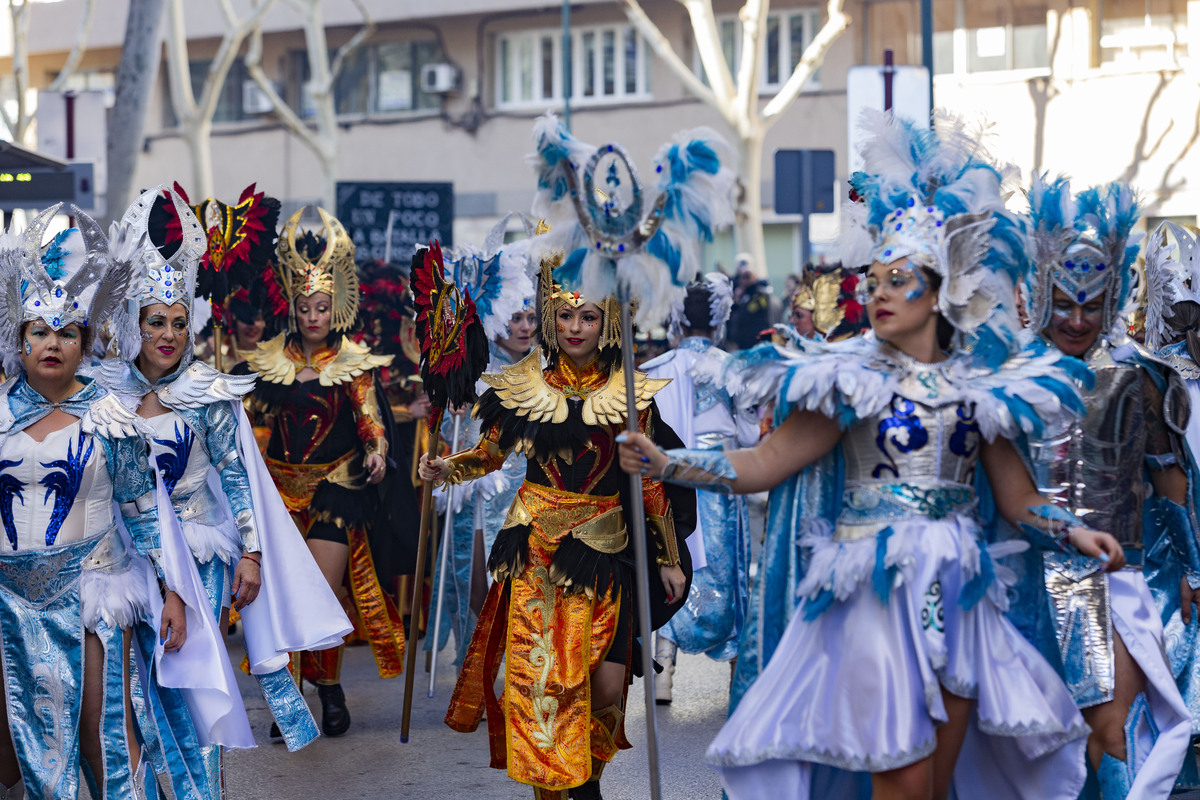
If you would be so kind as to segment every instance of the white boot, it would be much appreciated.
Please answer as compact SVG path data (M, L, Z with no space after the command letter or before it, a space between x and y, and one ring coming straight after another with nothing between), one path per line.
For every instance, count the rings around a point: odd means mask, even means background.
M656 636L655 660L663 667L663 671L655 679L655 700L658 705L669 705L672 701L673 677L676 665L677 644L660 634Z
M17 781L12 787L5 787L0 784L0 800L23 800L26 796L23 778Z

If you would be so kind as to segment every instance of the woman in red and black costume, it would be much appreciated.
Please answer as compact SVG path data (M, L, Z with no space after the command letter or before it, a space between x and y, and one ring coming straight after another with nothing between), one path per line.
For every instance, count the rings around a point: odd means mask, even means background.
M647 518L649 556L660 566L649 587L654 628L666 622L686 598L692 568L683 539L695 525L695 494L643 479L644 508L632 510L628 496L629 479L618 467L616 438L626 427L626 388L620 356L618 305L612 297L593 303L552 283L551 264L543 260L541 282L542 341L549 365L543 370L539 351L497 373L482 376L490 387L473 409L485 432L475 447L444 459L421 456L421 478L460 484L500 468L511 451L528 455L527 474L491 552L488 567L494 579L465 659L445 722L457 731L472 732L487 712L493 767L506 767L510 778L534 787L536 799L599 798L599 773L618 751L630 747L623 733L624 703L630 674L641 674L636 638L634 555L625 522L633 512ZM658 442L680 441L659 416L652 396L664 384L638 372L634 376L639 429ZM503 698L496 698L493 689L502 658L506 665Z
M342 334L354 325L358 312L359 284L354 262L354 246L341 223L320 208L325 238L297 232L303 208L287 222L278 240L278 264L269 294L283 298L289 330L260 344L236 370L257 372L259 380L248 406L256 425L270 430L266 451L267 468L320 568L372 650L381 677L390 678L402 673L405 641L399 613L377 574L370 536L381 506L377 486L386 474L389 451L391 415L377 387L376 371L391 362L391 356L380 356ZM303 678L317 684L322 706L322 730L328 736L342 735L349 728L350 718L340 680L342 647L302 654L300 671Z

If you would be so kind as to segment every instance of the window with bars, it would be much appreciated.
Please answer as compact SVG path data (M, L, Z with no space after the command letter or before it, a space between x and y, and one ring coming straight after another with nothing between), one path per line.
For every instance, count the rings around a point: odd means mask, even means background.
M599 103L647 99L651 96L648 53L644 42L630 26L594 26L573 29L571 46L572 74L571 101L578 104ZM562 40L561 29L504 33L497 37L495 53L495 105L499 108L543 107L548 103L561 102L564 90Z
M814 7L770 12L767 17L763 52L760 66L759 91L769 92L779 90L798 65L806 48L818 31L822 20L822 12ZM727 66L735 77L741 57L742 41L742 25L737 17L720 17L717 21L721 46ZM697 51L694 58L694 72L708 82ZM805 89L819 88L819 70L810 79Z
M422 66L443 61L436 40L425 40L382 42L362 46L349 55L334 83L335 108L339 115L385 114L434 110L440 108L440 95L421 92L420 75ZM307 52L297 50L294 54L299 89L294 95L294 106L302 117L311 117L315 112L308 89L309 72Z

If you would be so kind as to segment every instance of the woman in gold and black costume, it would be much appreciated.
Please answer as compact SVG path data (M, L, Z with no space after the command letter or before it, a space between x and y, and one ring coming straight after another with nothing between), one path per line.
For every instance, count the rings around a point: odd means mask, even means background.
M473 409L485 432L477 446L444 459L421 457L422 478L459 484L498 469L513 451L528 455L528 471L490 555L488 567L494 578L445 719L454 730L472 732L487 712L493 767L506 768L511 779L534 786L535 798L553 800L600 798L599 775L618 750L630 747L623 733L624 702L630 674L641 670L636 646L634 556L625 521L631 512L646 516L650 554L659 567L650 587L654 627L663 624L685 599L692 569L682 540L695 524L695 495L644 479L644 509L631 510L627 494L629 483L617 464L615 439L626 425L626 385L620 358L618 307L613 297L595 303L553 284L549 263L543 261L541 281L542 342L549 364L543 370L539 351L483 380L490 386ZM666 383L635 373L639 429L660 443L679 439L661 420L652 397ZM496 698L493 687L502 659L506 665L503 698Z
M249 404L256 424L270 430L265 463L323 574L339 597L347 584L352 605L347 611L371 646L381 678L394 677L402 672L404 648L403 626L393 600L380 586L368 537L381 503L375 487L384 477L388 446L386 409L381 408L374 372L391 362L391 356L379 356L342 334L355 323L359 300L359 284L354 262L354 246L341 223L320 208L325 240L310 234L296 235L303 209L290 218L279 238L275 286L268 290L287 306L288 331L258 345L238 369L257 372L260 379ZM343 647L302 654L300 675L317 685L322 705L322 731L329 736L343 735L351 722L340 680Z

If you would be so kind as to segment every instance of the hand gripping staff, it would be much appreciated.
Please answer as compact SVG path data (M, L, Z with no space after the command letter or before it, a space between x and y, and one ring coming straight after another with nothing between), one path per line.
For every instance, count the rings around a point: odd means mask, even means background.
M416 333L421 347L420 370L426 392L430 400L428 453L431 458L438 453L441 416L448 405L461 406L472 404L477 398L475 384L487 365L489 356L486 336L471 297L446 278L442 252L439 244L435 242L427 248L421 248L412 256L411 285L416 310ZM420 601L424 575L428 531L430 527L433 485L428 481L424 484L409 629L401 735L402 744L408 741L411 715L416 653L415 641L420 617Z

